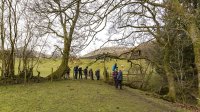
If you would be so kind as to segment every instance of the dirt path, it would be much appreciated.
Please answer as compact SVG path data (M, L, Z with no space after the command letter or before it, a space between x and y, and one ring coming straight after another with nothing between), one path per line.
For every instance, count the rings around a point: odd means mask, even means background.
M35 84L26 85L0 86L0 111L5 112L174 112L178 111L182 112L187 110L181 110L177 108L172 104L168 102L145 95L144 92L126 87L122 90L116 89L112 86L99 81L81 80L83 81L75 80L77 81L62 81L41 83Z
M178 111L177 107L175 107L172 103L164 101L160 99L152 98L154 97L148 96L144 93L146 92L144 92L137 90L126 87L125 87L124 91L120 93L123 95L127 95L127 97L132 98L132 100L136 101L140 101L140 104L144 104L145 106L143 107L148 106L152 107L151 108L147 108L147 109L149 112L153 111L151 112L158 111L173 112L174 112Z

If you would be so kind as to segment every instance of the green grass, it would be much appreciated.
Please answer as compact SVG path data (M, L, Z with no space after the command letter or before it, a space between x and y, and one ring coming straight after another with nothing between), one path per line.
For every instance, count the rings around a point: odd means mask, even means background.
M41 58L38 64L36 64L33 70L33 73L36 77L37 73L37 70L40 71L42 77L45 77L52 73L52 68L54 72L57 69L61 63L61 59L49 59ZM83 69L87 66L90 65L89 68L89 69L92 68L93 70L94 71L98 69L100 69L101 76L103 73L104 68L104 64L103 60L100 60L96 61L93 59L81 59L78 61L76 60L72 62L70 60L69 62L69 66L71 69L71 78L72 76L74 66L78 65L82 67ZM106 67L109 73L113 72L111 71L112 67L116 62L118 65L118 67L119 69L125 71L122 73L127 74L127 72L130 67L130 63L129 63L125 60L117 60L113 59L111 60L107 60L105 64ZM20 60L16 59L15 64L15 74L18 74L18 69L19 61ZM139 61L135 63L143 63L145 62ZM90 63L95 62L91 66ZM122 66L123 64L123 68Z
M33 72L35 76L36 74L37 76L37 70L41 72L40 76L45 77L52 73L52 67L54 72L59 66L61 62L61 59L54 59L56 60L50 59L40 59L40 61L35 67ZM117 62L119 69L123 69L126 71L123 73L127 73L128 68L129 70L130 63L126 63L128 62L124 60L112 60L110 61L106 61L105 65L106 65L108 72L111 73L112 64L113 66L115 62L116 64ZM95 61L96 60L82 59L79 61L69 62L69 65L71 69L71 76L72 78L73 68L74 66L78 65L82 67L83 69L87 66L90 65L90 63ZM89 66L89 70L91 67L93 70L94 71L98 69L100 69L101 74L103 74L104 64L102 61L98 61L96 62L90 66ZM19 64L18 60L16 60L15 68L15 72L17 75L18 71L18 62ZM124 65L124 68L121 67L121 65Z
M126 87L124 90L117 90L112 86L106 84L100 81L82 80L69 80L65 81L49 82L41 83L37 83L26 85L20 85L0 86L0 111L3 112L166 112L185 111L179 109L175 107L171 103L158 99L153 98L149 96L146 96L144 92L137 90L131 89Z

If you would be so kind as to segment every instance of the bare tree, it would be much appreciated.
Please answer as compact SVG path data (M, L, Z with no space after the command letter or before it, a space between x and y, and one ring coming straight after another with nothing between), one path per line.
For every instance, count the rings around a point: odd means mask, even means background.
M2 0L1 3L1 56L2 60L1 58L2 62L1 74L1 78L4 78L6 67L5 69L6 65L5 67L6 64L5 59L5 50L4 46L5 42L5 30L4 19L5 5L5 0Z
M199 72L199 38L198 39L199 31L199 20L198 22L199 17L197 16L199 13L199 4L197 0L185 1L173 0L155 1L147 0L149 1L143 0L139 0L137 1L125 1L119 5L119 6L113 13L110 17L113 21L111 21L112 24L110 33L116 33L120 32L123 36L117 39L113 39L110 37L108 41L119 41L120 43L125 42L125 44L133 42L136 38L140 39L144 37L144 40L154 38L159 45L163 48L163 68L167 77L169 91L168 95L171 100L175 100L176 98L175 82L174 75L173 71L171 67L171 56L170 52L173 47L174 39L178 38L180 33L184 33L192 39L193 43L194 50L195 56L195 63ZM172 21L182 22L180 23L176 23L171 26L167 24L166 17ZM172 15L168 15L170 11ZM179 21L174 19L179 18ZM171 34L176 33L176 36ZM198 78L200 76L198 71Z
M10 50L9 51L9 55L6 57L9 57L8 62L9 63L4 65L8 65L6 67L6 72L5 74L10 78L12 78L14 75L15 58L15 45L18 35L18 25L20 17L19 13L18 12L19 1L16 1L8 0L6 1L5 2L7 8L6 13L7 15L4 17L7 18L8 22L5 22L5 23L8 28L8 30L5 30L5 35L6 33L5 37L8 37L7 40L9 43ZM4 41L5 43L5 40ZM3 44L3 41L2 42Z
M165 4L162 3L164 2L154 1L148 1L141 0L137 1L124 1L121 5L120 3L120 8L115 10L113 14L110 18L112 19L111 23L114 25L111 27L112 31L111 33L116 33L120 32L122 36L121 38L115 39L110 39L107 41L118 41L121 43L125 42L125 44L130 43L134 43L135 40L139 39L143 41L143 42L148 40L154 38L159 45L165 47L164 54L163 68L166 74L168 80L169 90L168 97L169 95L170 99L175 100L176 95L174 82L173 73L170 67L170 63L169 56L170 52L169 51L169 45L170 45L169 41L165 41L169 39L170 38L163 39L163 30L165 26L164 25L162 18L163 17L165 13L164 12Z
M43 32L50 34L54 37L58 37L63 39L63 49L61 55L62 53L62 62L58 69L53 73L50 75L55 78L59 78L69 69L68 66L68 62L70 50L73 49L73 53L77 48L80 49L84 49L83 47L87 46L93 39L97 33L101 31L101 30L106 26L101 24L103 24L107 14L109 14L109 10L112 10L104 7L113 3L113 0L111 2L107 0L103 2L92 0L87 1L75 0L69 0L71 1L63 0L45 0L43 1L33 1L31 2L35 5L31 9L35 12L40 20L38 22L38 28L46 30ZM107 9L103 11L102 10L103 8ZM89 43L87 43L88 41L89 39Z

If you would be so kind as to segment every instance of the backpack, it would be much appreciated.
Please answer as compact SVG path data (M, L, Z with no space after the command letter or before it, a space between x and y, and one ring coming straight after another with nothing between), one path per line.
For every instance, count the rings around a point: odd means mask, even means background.
M112 71L115 71L116 67L114 64L112 67Z
M115 79L117 76L117 72L115 70L112 74L112 75Z

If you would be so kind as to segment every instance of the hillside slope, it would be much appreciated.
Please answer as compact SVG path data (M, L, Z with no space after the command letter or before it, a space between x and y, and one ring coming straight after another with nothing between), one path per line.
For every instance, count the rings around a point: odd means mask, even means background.
M105 54L109 54L117 56L126 51L130 49L131 48L125 47L118 47L114 46L116 47L106 47L99 49L98 49L87 54L81 57L82 58L95 58L99 56L100 55Z

